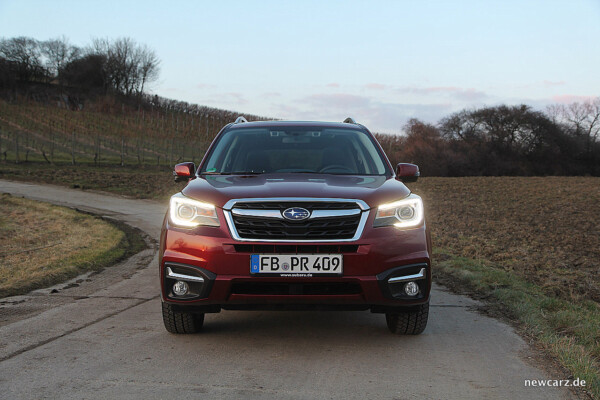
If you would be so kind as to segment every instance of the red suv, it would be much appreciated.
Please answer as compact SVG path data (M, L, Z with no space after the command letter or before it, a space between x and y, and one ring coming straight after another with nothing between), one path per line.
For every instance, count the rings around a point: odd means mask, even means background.
M421 198L410 191L403 182L415 181L419 175L418 166L411 164L398 164L395 173L378 142L366 128L349 118L342 123L262 121L250 123L242 117L222 129L209 148L197 171L192 162L175 165L176 181L190 181L181 192L172 196L161 234L159 259L163 318L166 329L173 333L195 333L202 327L205 314L229 310L366 310L385 314L389 330L399 334L419 334L425 329L428 317L431 282L431 244Z

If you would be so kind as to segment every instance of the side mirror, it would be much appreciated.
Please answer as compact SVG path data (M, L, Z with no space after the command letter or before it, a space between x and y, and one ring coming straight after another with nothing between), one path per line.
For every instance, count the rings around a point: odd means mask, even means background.
M185 163L176 164L174 168L173 174L175 178L175 182L186 182L194 178L195 170L195 164L192 162L183 162Z
M408 163L399 163L396 168L396 179L406 183L409 182L416 182L420 175L419 167L417 165Z

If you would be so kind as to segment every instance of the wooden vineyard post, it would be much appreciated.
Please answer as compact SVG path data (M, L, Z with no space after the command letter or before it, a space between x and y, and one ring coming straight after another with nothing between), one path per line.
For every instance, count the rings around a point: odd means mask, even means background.
M76 165L75 156L75 130L72 131L71 149L72 165Z
M19 164L19 145L18 134L16 130L14 133L15 151L16 156L15 157L15 163Z
M209 132L209 116L210 115L206 114L206 140L208 144Z
M54 136L55 134L53 129L51 134L50 149L50 158L52 165L54 162L54 147L55 145L54 140Z
M142 149L141 156L141 164L145 163L144 162L144 137L146 133L150 129L144 129L146 125L145 120L145 110L142 110L142 118L140 126L141 126L140 130L141 144Z

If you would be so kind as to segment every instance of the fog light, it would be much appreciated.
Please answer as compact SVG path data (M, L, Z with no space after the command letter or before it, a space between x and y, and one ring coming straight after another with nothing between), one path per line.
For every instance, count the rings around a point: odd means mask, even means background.
M189 290L188 284L186 282L182 281L177 281L173 286L173 293L178 296L183 296L187 294Z
M419 287L415 282L411 281L409 282L408 282L404 285L404 289L405 293L409 296L416 296L419 292Z

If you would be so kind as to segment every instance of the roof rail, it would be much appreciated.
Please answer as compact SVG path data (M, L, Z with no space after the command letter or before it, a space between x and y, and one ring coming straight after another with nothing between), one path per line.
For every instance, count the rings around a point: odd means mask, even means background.
M355 120L351 117L346 118L343 122L344 123L357 124Z
M241 123L245 123L249 122L242 116L240 116L235 120L234 124Z

